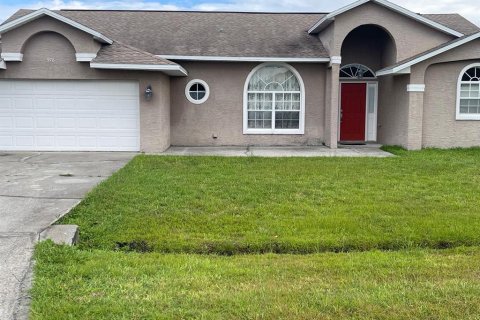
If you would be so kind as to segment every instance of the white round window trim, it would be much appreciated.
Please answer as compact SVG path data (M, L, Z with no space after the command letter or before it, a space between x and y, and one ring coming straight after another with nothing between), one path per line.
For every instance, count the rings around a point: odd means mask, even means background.
M201 104L208 100L210 92L209 86L208 85L205 81L198 79L194 79L189 82L186 86L185 91L185 95L186 97L191 103L196 104ZM191 97L190 92L191 87L196 84L201 84L205 89L205 96L201 99L197 100Z

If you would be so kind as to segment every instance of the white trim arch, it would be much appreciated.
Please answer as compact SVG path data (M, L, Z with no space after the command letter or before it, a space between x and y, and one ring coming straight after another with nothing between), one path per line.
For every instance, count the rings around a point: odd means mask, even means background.
M480 89L480 81L473 81L475 82L468 81L461 80L467 71L473 68L479 68L480 72L480 61L479 63L475 63L468 65L462 69L459 75L457 83L457 88L456 111L456 120L480 120L480 106L478 109L478 113L461 113L461 102L462 98L467 99L477 100L480 104L480 92L476 96L468 97L461 97L462 91L462 84L478 84ZM480 74L478 74L479 79L480 78Z
M365 65L358 63L351 63L353 64L348 64L341 67L340 70L340 79L360 80L367 79L376 79L375 72L371 69ZM370 75L372 76L368 76L368 72ZM366 75L367 73L367 76L363 76Z
M286 63L274 63L266 62L268 63L263 63L257 66L251 71L247 77L244 85L243 106L243 134L270 135L303 135L305 131L305 87L304 82L299 72L292 66ZM282 67L286 68L294 74L300 86L300 101L299 124L299 129L277 129L274 127L275 119L272 119L272 128L256 129L248 128L248 103L249 85L254 75L263 68L272 67ZM275 114L275 106L272 104L272 113ZM277 91L281 93L286 91Z

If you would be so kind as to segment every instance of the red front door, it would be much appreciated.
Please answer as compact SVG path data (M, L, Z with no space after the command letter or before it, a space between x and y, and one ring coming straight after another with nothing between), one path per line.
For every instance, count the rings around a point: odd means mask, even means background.
M365 141L366 106L366 83L343 83L341 86L341 113L340 136L340 141Z

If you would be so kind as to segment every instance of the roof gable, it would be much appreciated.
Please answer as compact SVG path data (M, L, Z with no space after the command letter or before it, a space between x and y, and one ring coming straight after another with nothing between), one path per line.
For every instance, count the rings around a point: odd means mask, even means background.
M45 8L42 8L5 23L0 26L0 34L7 32L11 30L19 27L32 21L42 17L47 16L60 21L85 32L92 35L94 38L100 42L112 45L113 41L104 35L88 27L61 15Z
M413 12L395 4L386 0L359 0L349 5L339 9L325 16L316 23L308 32L311 34L318 33L332 23L335 19L335 17L369 2L377 4L405 16L438 30L451 35L458 37L465 35L463 33L459 32L419 14Z

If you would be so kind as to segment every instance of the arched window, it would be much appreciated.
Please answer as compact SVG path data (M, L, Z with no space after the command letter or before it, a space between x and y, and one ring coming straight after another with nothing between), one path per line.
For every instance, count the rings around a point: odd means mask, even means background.
M463 69L459 77L458 83L457 104L457 120L480 120L480 64L476 64L470 65Z
M247 79L245 87L244 104L244 133L249 134L304 134L304 85L300 76L296 70L287 64L263 64L254 69L250 74Z
M359 64L349 64L342 67L341 66L340 73L340 78L357 79L371 79L375 78L375 75L373 71L367 67L363 65Z

